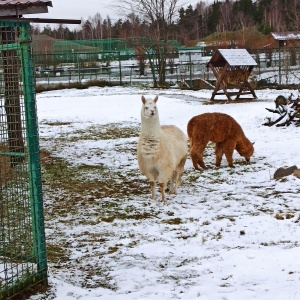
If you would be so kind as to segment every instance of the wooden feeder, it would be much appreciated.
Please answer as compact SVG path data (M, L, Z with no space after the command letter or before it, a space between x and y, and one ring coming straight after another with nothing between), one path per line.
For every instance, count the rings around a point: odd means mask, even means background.
M229 101L233 101L232 100L231 96L236 96L235 100L239 100L241 95L250 95L254 96L251 99L258 99L253 89L249 83L248 78L254 66L258 65L251 56L246 49L218 49L213 55L209 62L208 61L207 67L210 67L214 74L217 79L215 87L210 100L213 101L217 95L226 95ZM238 89L238 91L228 91L228 89Z

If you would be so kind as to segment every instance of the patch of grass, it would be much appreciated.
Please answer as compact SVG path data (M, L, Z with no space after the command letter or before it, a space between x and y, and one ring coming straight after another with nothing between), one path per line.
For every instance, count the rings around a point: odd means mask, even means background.
M145 181L135 179L130 176L127 176L126 172L119 172L103 165L95 166L74 166L62 159L49 156L42 159L43 181L44 185L49 186L54 189L57 188L68 191L69 195L73 195L73 198L77 198L76 195L84 195L81 199L89 199L89 200L107 197L123 199L128 196L144 193L148 193L149 187L147 189ZM83 174L96 173L98 174L97 178L91 179L87 178Z
M211 224L211 222L209 221L204 221L202 224L202 226L206 226Z
M114 216L111 216L107 217L102 217L101 220L103 222L111 223L114 222L115 218Z
M280 215L282 214L276 213L275 218L278 220L284 220L284 216Z
M113 247L109 247L108 252L108 254L112 254L118 251L119 249L119 247L115 246Z
M170 219L161 221L166 224L173 225L177 225L182 224L182 219L180 218L174 218Z
M200 177L201 177L201 173L200 172L196 173L197 172L193 170L193 173L188 173L185 178L184 181L188 181L189 183L193 183L197 182Z
M49 126L67 126L72 124L72 122L62 122L56 121L58 122L48 122L42 123Z
M69 141L74 142L81 140L113 140L117 139L124 138L138 137L140 129L139 126L125 126L122 124L114 123L116 124L94 126L94 125L89 127L85 129L75 131L70 135L66 137Z
M102 140L113 140L130 138L139 136L140 129L139 125L132 126L127 126L123 123L114 123L116 124L104 125L93 125L88 127L84 129L80 129L72 131L72 133L67 132L62 132L59 137L56 138L57 143L68 143L72 142L74 143L78 141L87 140L91 140L95 141ZM46 122L42 125L53 126L63 126L72 125L72 123L68 122ZM41 140L52 140L52 138L41 138Z
M221 215L223 216L217 216L216 215L215 220L219 220L228 219L229 221L234 222L235 221L235 217L233 216L227 216Z
M104 87L109 86L107 87L116 86L118 85L105 80L99 80L93 79L95 80L91 80L84 82L79 82L61 83L48 85L42 84L37 84L35 89L37 93L54 90L69 89L75 88L76 89L85 89L89 87L95 86L100 87Z
M57 245L47 243L47 260L53 263L57 264L68 261L69 259L69 257L66 250L66 247L64 247Z

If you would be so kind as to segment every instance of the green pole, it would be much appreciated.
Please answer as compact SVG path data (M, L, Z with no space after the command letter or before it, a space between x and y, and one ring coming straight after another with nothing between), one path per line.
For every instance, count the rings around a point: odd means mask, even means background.
M77 58L78 72L78 83L82 82L81 81L80 67L79 60L79 55L77 52Z
M189 51L189 57L190 71L190 88L193 88L192 77L192 65L191 54Z
M120 51L118 52L119 66L119 71L120 77L119 82L120 80L120 85L122 85L122 71L121 60Z
M22 70L25 111L26 135L28 159L28 167L30 187L30 194L32 214L32 220L34 235L34 239L37 263L38 274L42 276L44 283L47 284L47 265L46 246L44 222L44 216L42 190L40 156L38 134L38 125L36 112L35 91L35 83L33 63L31 59L30 42L30 24L26 23L25 27L21 29L21 56Z

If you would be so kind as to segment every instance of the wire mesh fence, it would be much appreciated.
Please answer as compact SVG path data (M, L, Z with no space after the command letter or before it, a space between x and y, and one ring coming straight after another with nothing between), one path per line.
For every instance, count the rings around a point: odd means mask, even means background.
M36 77L37 83L47 85L58 83L62 83L81 82L85 80L103 80L119 84L153 83L153 76L157 76L158 72L157 62L155 55L142 59L138 54L122 55L120 51L76 52L69 51L56 53L38 54L35 55ZM252 72L252 81L266 85L289 85L298 84L300 80L300 48L279 48L277 49L271 49L255 50L249 51L257 63L257 65ZM177 52L165 54L166 60L166 83L173 85L179 84L185 82L189 88L201 88L201 85L197 84L197 80L208 81L212 81L216 79L211 71L207 68L207 64L210 59L213 52L206 52L202 51ZM154 63L154 68L150 65L149 59Z
M47 269L44 228L41 177L35 97L35 89L34 70L31 57L30 34L30 25L26 22L18 22L0 21L0 300L9 299L28 288L47 280Z

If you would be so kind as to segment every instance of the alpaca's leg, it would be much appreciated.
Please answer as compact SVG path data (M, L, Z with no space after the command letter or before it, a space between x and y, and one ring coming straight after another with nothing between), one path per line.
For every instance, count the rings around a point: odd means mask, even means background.
M199 170L198 164L199 165L204 169L208 169L207 168L204 162L203 157L203 153L207 143L205 144L199 144L193 145L190 151L190 155L193 163L194 168L197 170Z
M174 194L175 193L176 195L176 184L178 176L178 172L176 171L177 170L173 171L170 182L170 191L169 189L170 194Z
M216 166L218 167L220 166L223 154L223 143L216 143L215 149L216 161Z
M223 151L226 157L228 164L230 167L234 167L233 162L233 154L236 144L234 141L228 140L224 143L223 147Z
M198 163L198 156L196 152L195 154L195 152L191 150L190 153L190 154L194 168L197 170L199 170Z
M175 183L175 193L174 191L175 195L177 192L177 188L181 183L181 177L184 170L184 166L187 158L185 155L180 162L177 168L177 177Z
M151 190L151 194L152 194L151 198L154 199L155 199L156 193L156 183L154 182L150 182Z
M159 183L161 195L162 195L162 201L165 201L166 197L165 196L166 183Z

